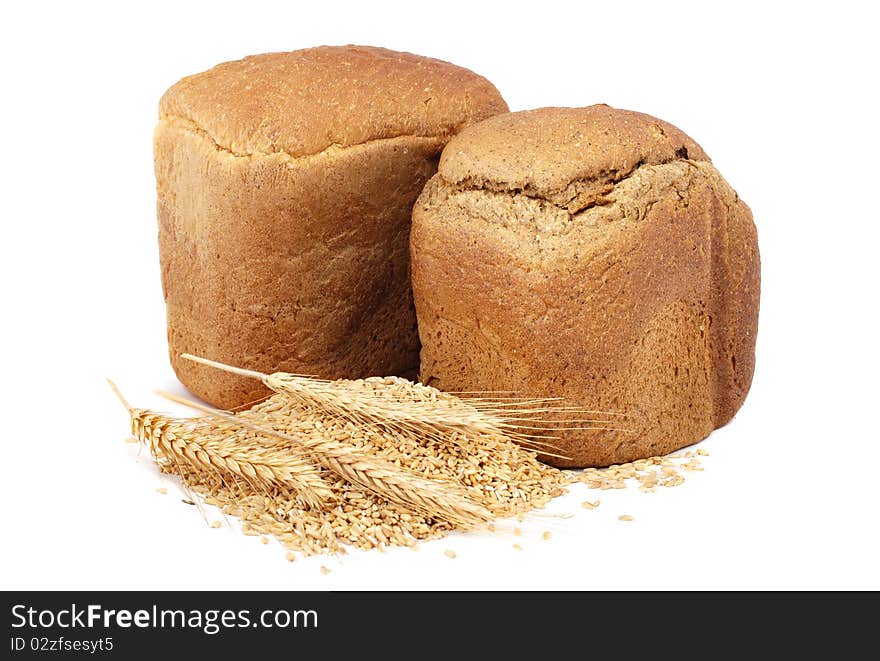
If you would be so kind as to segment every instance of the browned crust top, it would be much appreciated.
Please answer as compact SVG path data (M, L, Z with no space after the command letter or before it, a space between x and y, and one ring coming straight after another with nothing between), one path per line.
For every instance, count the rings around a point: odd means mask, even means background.
M439 172L444 181L456 187L518 192L546 199L573 212L590 204L609 186L625 178L641 165L656 165L684 159L699 161L709 160L699 145L673 125L645 114L603 105L594 105L582 108L564 108L552 107L497 115L465 129L448 143L441 160Z
M497 90L488 80L468 70L439 60L380 48L351 46L326 46L290 52L256 55L219 65L203 73L184 78L169 89L160 101L160 118L182 118L194 123L220 147L237 154L284 153L294 157L313 155L333 146L347 147L373 140L404 136L450 136L466 125L508 109Z

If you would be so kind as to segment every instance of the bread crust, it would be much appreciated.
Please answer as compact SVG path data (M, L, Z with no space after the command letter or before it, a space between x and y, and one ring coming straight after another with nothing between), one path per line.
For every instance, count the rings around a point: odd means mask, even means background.
M374 140L405 136L450 137L465 126L508 109L495 87L486 79L466 69L436 59L374 47L350 45L320 47L288 52L261 54L221 64L205 72L186 77L170 88L160 100L160 117L180 117L198 126L220 147L241 156L283 153L293 157L314 155L332 146L348 147Z
M702 439L733 416L744 400L752 379L760 281L757 239L751 213L692 140L673 127L648 116L601 106L582 109L554 109L501 115L465 131L446 146L438 174L427 185L414 209L411 242L413 288L421 340L421 379L446 390L513 390L525 395L560 396L587 409L620 413L597 425L616 429L560 431L557 447L569 459L544 458L560 466L602 466L669 452ZM572 182L591 182L574 190Z
M440 152L453 131L507 107L492 85L474 73L427 58L364 47L323 48L247 58L180 81L163 97L154 141L158 199L159 241L171 363L180 380L198 397L226 409L251 402L267 394L261 384L181 360L180 353L188 352L263 371L282 370L334 378L416 373L419 347L409 281L409 225L412 205L427 180L435 173Z

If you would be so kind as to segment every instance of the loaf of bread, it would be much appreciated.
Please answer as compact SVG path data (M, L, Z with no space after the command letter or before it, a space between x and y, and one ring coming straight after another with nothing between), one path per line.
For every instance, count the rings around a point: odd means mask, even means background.
M162 97L154 144L158 199L159 240L171 362L179 378L194 394L220 407L234 407L259 398L265 392L260 384L179 359L183 351L262 371L281 370L332 378L415 373L418 365L418 340L410 287L408 242L412 204L435 169L443 145L463 127L508 109L490 82L467 70L436 60L375 47L326 47L248 57L181 80Z
M437 175L431 179L414 207L411 241L412 277L421 343L421 380L450 391L513 391L522 395L561 396L568 404L599 413L571 414L598 422L569 422L553 444L564 459L548 457L556 465L575 467L608 465L666 453L700 440L732 418L744 400L752 380L759 300L760 268L756 233L750 210L715 169L699 145L674 126L644 114L599 106L575 109L551 108L495 116L460 133L444 150Z

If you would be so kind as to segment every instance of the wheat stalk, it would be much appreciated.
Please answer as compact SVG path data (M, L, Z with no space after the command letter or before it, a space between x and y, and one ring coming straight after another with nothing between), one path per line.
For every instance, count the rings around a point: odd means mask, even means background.
M487 508L472 501L461 487L451 482L425 478L410 471L401 469L380 458L370 456L350 446L333 439L320 437L321 429L317 429L315 436L302 433L290 434L260 422L258 418L248 417L245 413L233 414L222 411L168 393L158 392L162 396L200 411L212 417L265 436L272 436L307 451L322 465L345 479L387 499L409 507L428 516L444 520L462 527L471 527L489 520L493 517Z
M553 432L577 429L590 430L629 431L607 425L609 421L595 418L556 420L547 417L556 414L570 417L577 414L597 412L555 404L559 398L513 399L475 398L467 401L427 386L396 377L332 381L281 372L270 374L239 368L189 354L182 354L183 358L241 376L257 379L276 393L283 394L300 406L315 408L337 418L350 421L358 426L375 426L396 434L401 434L443 442L467 443L468 439L478 436L500 436L546 455L567 459L564 455L555 453L553 444L540 439L554 440ZM576 427L558 426L563 422L568 424L581 423L603 423L602 426Z
M294 452L279 452L277 448L255 446L252 437L213 425L202 419L177 419L152 411L131 407L111 381L111 387L125 406L130 416L132 435L150 449L152 455L157 458L164 456L176 462L182 462L203 471L216 471L241 477L265 489L280 486L290 489L299 495L308 506L320 507L332 498L332 491L321 477L319 469Z

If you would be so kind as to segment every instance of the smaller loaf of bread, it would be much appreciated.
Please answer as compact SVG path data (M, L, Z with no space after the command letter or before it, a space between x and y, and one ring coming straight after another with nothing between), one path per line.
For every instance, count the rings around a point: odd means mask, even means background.
M378 48L349 46L320 48L248 57L181 80L163 95L155 140L160 255L167 314L170 358L179 379L196 395L220 407L234 407L253 401L267 392L258 382L207 368L179 358L186 352L261 371L281 370L330 378L416 373L419 347L410 287L408 242L412 206L427 179L434 174L442 147L462 127L508 109L495 88L484 78L447 62Z
M421 342L421 380L452 391L514 391L524 395L559 396L584 409L621 414L617 416L581 415L601 421L568 426L601 428L564 430L555 444L565 459L547 458L561 466L603 466L666 453L699 440L730 419L742 404L752 380L759 299L759 253L751 212L713 166L700 146L673 125L643 114L599 106L573 109L553 108L499 115L463 131L446 146L437 175L427 184L414 209L411 242L413 287Z

